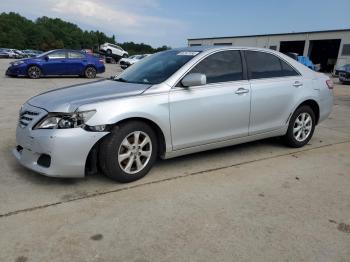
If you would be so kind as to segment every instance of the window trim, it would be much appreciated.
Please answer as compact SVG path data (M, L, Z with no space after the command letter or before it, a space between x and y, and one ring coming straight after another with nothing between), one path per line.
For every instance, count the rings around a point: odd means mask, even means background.
M235 83L248 80L247 75L247 70L245 60L243 57L242 50L238 49L224 49L222 50L216 50L210 53L209 53L203 57L190 67L179 79L171 89L177 89L179 88L184 89L184 87L178 86L181 82L184 77L195 67L201 62L208 57L212 55L220 52L231 51L238 51L241 59L242 73L242 79L240 80L226 81L222 82L208 83L205 85L199 86L197 87L211 86L221 84L231 83Z
M263 50L256 50L249 49L245 50L241 50L244 52L244 57L246 61L247 75L249 81L254 80L261 80L270 79L292 77L302 76L302 74L296 68L283 58L276 54ZM249 70L249 66L247 60L246 54L248 51L255 52L266 53L274 56L281 60L291 67L298 75L296 76L279 76L275 77L257 78L253 78L251 77L251 73ZM281 68L282 70L282 65L280 61Z

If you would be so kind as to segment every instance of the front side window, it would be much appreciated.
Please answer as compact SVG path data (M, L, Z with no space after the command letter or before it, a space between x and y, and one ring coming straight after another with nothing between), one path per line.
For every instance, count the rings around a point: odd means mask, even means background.
M81 59L85 58L85 55L79 52L69 51L68 54L68 58L73 59Z
M213 54L206 58L194 67L189 73L198 73L205 74L207 79L207 84L214 83L225 82L241 80L243 79L243 74L241 56L239 51L233 50L224 51Z
M280 59L276 56L271 54L257 51L246 51L246 57L248 69L248 74L249 72L250 79L254 79L271 78L275 77L294 76L299 75L292 67L285 62Z
M146 84L159 84L167 79L177 71L200 52L185 52L174 50L169 50L154 54L143 59L139 62L130 67L118 76L114 80L124 82Z
M51 59L63 59L67 56L66 55L65 51L55 51L53 52L48 54L47 56Z

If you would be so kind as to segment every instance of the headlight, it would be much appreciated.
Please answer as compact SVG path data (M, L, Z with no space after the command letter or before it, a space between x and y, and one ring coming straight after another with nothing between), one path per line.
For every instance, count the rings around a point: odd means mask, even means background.
M80 112L68 113L50 113L43 119L37 124L35 125L34 129L66 129L71 128L84 127L85 123L96 113L96 110L93 110L89 111Z
M17 66L24 63L24 61L15 61L11 63L13 66Z

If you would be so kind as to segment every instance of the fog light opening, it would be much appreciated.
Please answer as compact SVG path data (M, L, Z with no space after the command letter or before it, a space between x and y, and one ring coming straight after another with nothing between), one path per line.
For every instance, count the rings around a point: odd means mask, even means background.
M46 168L50 167L51 161L51 157L49 155L45 154L41 154L37 161L37 164Z

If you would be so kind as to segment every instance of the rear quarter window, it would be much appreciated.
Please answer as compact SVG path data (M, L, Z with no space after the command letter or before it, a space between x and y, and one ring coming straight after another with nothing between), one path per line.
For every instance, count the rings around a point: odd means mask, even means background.
M257 79L270 78L290 76L296 76L300 74L287 63L276 56L268 53L256 51L246 51L246 58L248 69L249 79Z

